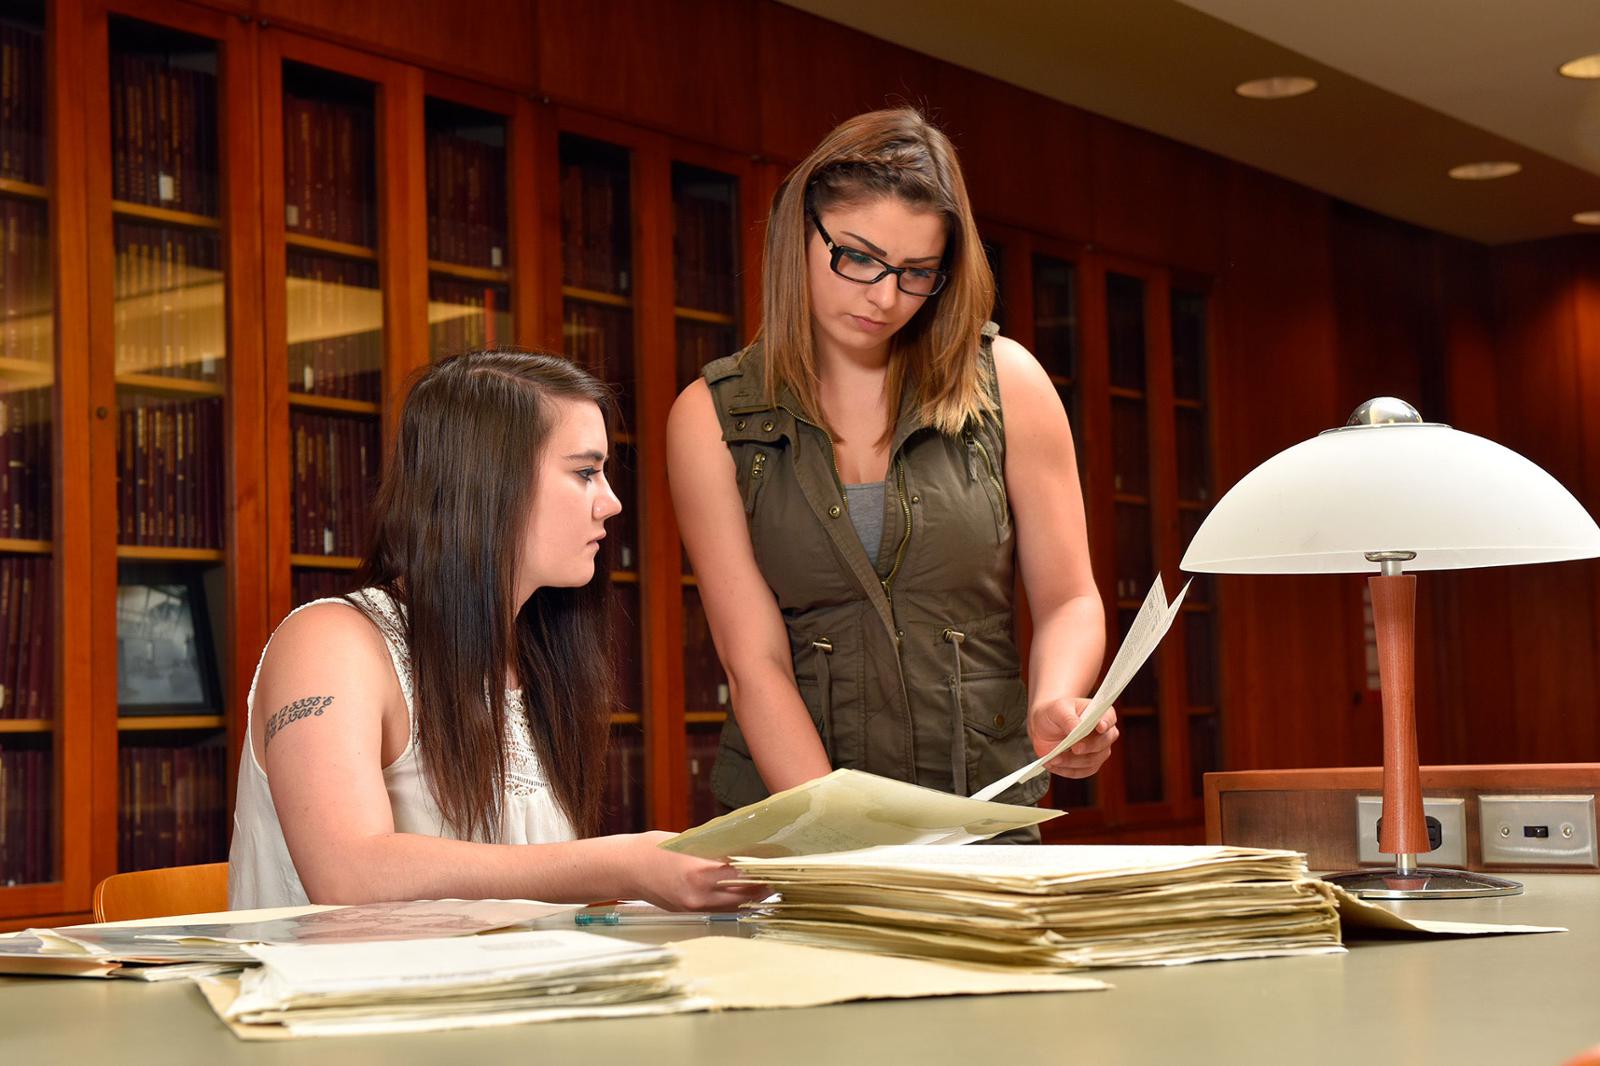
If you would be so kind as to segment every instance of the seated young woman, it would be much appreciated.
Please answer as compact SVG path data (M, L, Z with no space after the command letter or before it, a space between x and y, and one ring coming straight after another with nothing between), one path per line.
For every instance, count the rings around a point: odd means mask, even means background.
M723 883L737 875L728 865L661 850L661 832L596 837L615 668L607 619L608 576L595 567L606 521L622 509L605 476L610 395L602 384L563 358L501 348L448 358L422 372L403 405L396 444L374 506L372 544L354 594L305 604L280 623L263 654L249 698L249 736L242 752L229 874L231 908L440 898L531 898L559 903L638 897L672 909L728 909L755 892Z

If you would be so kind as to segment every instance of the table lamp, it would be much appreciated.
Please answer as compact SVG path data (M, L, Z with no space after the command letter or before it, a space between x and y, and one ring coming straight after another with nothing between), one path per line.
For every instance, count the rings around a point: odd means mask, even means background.
M1409 899L1509 895L1522 891L1519 883L1475 872L1419 867L1415 858L1429 850L1420 782L1414 698L1415 571L1559 561L1600 556L1600 529L1576 499L1545 471L1516 453L1482 437L1426 421L1405 401L1383 396L1361 405L1346 424L1276 454L1244 477L1218 501L1191 541L1180 567L1189 572L1247 574L1368 573L1379 657L1383 728L1383 796L1379 851L1394 856L1395 868L1365 869L1330 875L1326 879L1367 898Z

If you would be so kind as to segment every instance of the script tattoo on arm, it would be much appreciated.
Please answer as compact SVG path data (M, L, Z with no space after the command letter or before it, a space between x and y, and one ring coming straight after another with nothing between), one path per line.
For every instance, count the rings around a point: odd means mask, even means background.
M283 707L268 719L265 729L265 738L263 747L269 746L274 737L286 726L307 716L321 716L334 700L333 696L312 696L297 700Z

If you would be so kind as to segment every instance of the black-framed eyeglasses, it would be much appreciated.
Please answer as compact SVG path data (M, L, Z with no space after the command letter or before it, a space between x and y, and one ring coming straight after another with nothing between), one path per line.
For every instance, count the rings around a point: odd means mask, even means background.
M835 243L824 228L817 213L810 212L811 219L831 255L830 266L833 272L846 279L862 284L874 284L889 274L895 275L897 287L906 294L919 297L933 296L942 289L948 278L948 271L918 267L895 267L860 249Z

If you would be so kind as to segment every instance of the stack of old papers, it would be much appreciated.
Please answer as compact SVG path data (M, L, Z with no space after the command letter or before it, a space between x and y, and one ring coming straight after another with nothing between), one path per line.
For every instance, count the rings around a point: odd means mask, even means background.
M750 919L759 935L798 943L995 964L1058 969L1101 966L1181 964L1209 960L1341 952L1339 917L1331 887L1308 876L1303 856L1296 852L1209 846L1002 846L872 848L853 852L786 858L735 859L744 878L782 893Z
M331 945L250 946L244 950L261 964L234 983L201 978L201 986L225 1020L246 1025L274 1025L295 1036L411 1032L499 1025L580 1017L615 1017L703 1009L705 1005L684 993L675 973L676 957L666 948L570 930L537 930L476 937Z
M294 908L35 929L0 937L0 973L134 978L163 981L255 964L246 947L253 944L331 944L468 935L530 924L576 908L530 901L476 900L386 902L352 906Z
M794 1008L865 999L1101 990L1107 985L1085 976L939 960L894 958L728 936L707 936L657 947L587 933L552 931L394 945L250 949L264 965L240 978L201 978L198 982L212 1008L241 1040L264 1040L459 1029L581 1018L609 1018L706 1010Z

